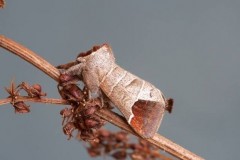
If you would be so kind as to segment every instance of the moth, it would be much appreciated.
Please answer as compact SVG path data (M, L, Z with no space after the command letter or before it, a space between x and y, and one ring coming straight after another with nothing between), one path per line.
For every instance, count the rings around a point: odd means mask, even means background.
M116 106L124 116L129 124L137 134L144 138L151 138L157 132L163 118L165 110L171 112L173 104L173 99L166 99L162 92L150 83L127 71L118 65L116 64L114 55L110 46L106 44L102 44L104 45L94 47L90 50L85 53L79 54L74 65L67 69L64 73L79 77L82 79L89 91L90 100L99 97L103 97L104 101L106 101Z

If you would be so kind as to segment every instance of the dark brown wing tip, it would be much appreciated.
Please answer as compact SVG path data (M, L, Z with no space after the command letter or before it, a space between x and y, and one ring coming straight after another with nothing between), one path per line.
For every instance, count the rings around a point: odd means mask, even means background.
M130 123L131 127L135 130L137 134L144 138L150 138L154 136L154 135L157 131L161 123L164 113L164 107L162 104L162 103L150 101L140 100L139 100L132 106L133 117Z
M172 113L174 101L174 99L170 98L166 100L166 105L165 110L169 112L170 113Z

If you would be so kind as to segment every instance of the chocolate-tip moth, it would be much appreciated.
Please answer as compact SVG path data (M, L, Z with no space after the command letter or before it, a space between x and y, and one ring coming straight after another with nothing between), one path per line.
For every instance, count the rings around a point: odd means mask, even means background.
M80 53L76 61L78 63L65 71L65 73L78 76L82 78L85 84L89 91L89 95L92 99L100 96L104 97L104 101L108 101L113 104L119 109L126 119L128 123L134 130L139 135L144 138L151 138L157 132L163 118L165 110L171 111L173 103L173 99L166 99L161 91L154 86L150 83L142 79L127 71L118 65L116 64L114 55L110 46L106 44L100 46L96 46L92 49L85 53Z

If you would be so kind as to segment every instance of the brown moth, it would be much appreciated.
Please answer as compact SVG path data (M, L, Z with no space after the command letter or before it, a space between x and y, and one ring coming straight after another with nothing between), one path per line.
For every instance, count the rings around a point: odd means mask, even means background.
M80 54L77 59L78 64L71 67L65 71L66 74L75 75L79 76L83 81L89 90L90 100L99 97L103 97L103 100L114 104L122 113L131 127L132 127L137 134L144 138L150 138L154 136L158 129L161 123L165 110L168 110L170 113L173 103L173 99L166 100L162 92L150 83L145 81L138 77L125 70L115 63L115 59L112 51L109 45L105 44L97 47L93 47L93 49L85 53Z

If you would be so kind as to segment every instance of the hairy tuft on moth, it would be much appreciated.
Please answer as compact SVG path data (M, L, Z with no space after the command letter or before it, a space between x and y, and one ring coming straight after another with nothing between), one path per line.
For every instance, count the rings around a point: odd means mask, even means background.
M72 76L80 76L89 91L89 95L90 99L98 98L99 97L110 104L114 104L122 113L131 127L132 127L137 134L144 138L151 138L157 132L162 120L165 110L171 113L173 104L173 99L166 99L161 91L151 84L125 70L115 63L115 59L112 51L109 45L105 44L101 46L95 46L90 50L84 53L79 54L76 61L76 65L73 66L64 71L64 74L69 74Z

